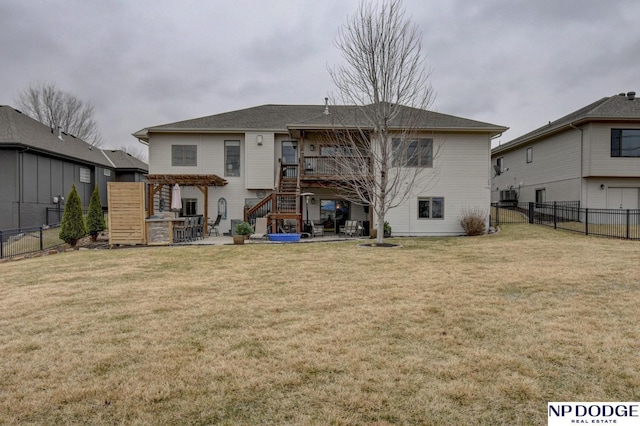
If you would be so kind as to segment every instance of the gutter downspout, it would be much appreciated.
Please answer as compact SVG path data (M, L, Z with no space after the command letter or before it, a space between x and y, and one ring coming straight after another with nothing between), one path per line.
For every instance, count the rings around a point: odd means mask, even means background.
M23 153L29 151L30 147L27 147L21 151L18 151L18 212L18 229L22 229L21 212L21 206L23 202L24 179L23 178L24 170L23 157Z
M570 122L569 125L572 128L580 131L580 195L581 201L583 196L583 184L584 176L583 178L584 158L584 129L576 127L573 123ZM589 205L588 204L588 194L584 194L585 202L585 206ZM582 205L579 207L583 207Z

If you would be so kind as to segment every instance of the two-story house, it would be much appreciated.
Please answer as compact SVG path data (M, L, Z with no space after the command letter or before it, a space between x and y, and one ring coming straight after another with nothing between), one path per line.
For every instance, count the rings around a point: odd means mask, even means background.
M633 91L601 99L492 150L492 201L546 202L557 201L579 201L582 208L639 209L640 187L640 102Z
M146 164L119 150L101 150L78 138L47 126L9 106L0 105L0 229L20 229L59 222L64 208L64 199L75 184L83 206L86 210L95 186L99 187L103 207L107 207L107 182L123 181L128 182L141 181L148 169Z
M336 232L346 220L354 220L374 226L371 209L345 200L338 189L344 176L336 172L336 152L344 153L347 148L326 137L330 133L372 131L370 124L355 106L299 105L264 105L235 111L145 128L133 134L142 142L148 144L150 164L148 179L155 186L149 190L151 211L157 210L161 202L166 206L168 193L159 191L160 186L182 182L183 214L204 214L210 219L221 216L220 229L226 232L232 228L232 222L269 216L270 220L290 220L298 223L298 230L302 229L302 221L307 219L323 225L328 232ZM414 188L415 193L403 204L388 213L386 219L392 227L394 235L458 235L464 233L459 223L461 212L468 207L487 209L490 199L490 153L491 139L505 131L506 127L419 109L416 148L425 150L422 160L413 166L424 168L425 173L437 168L437 177L427 186ZM427 157L435 152L438 158ZM364 169L356 173L371 173Z

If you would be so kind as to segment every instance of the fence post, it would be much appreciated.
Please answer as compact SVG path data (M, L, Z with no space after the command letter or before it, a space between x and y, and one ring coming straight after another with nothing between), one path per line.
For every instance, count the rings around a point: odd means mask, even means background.
M557 203L555 200L553 203L553 215L554 225L554 229L557 229Z
M533 224L534 222L534 203L529 201L528 206L529 220L529 224Z
M585 235L589 235L589 210L587 207L585 210Z
M495 222L496 226L500 225L499 224L499 218L500 204L498 203L495 204L496 215Z
M630 237L630 211L628 208L626 211L626 239L629 239Z
M39 231L39 235L40 251L44 250L43 249L43 228L44 227L40 226Z
M0 231L0 259L4 258L4 244L3 233L4 232Z

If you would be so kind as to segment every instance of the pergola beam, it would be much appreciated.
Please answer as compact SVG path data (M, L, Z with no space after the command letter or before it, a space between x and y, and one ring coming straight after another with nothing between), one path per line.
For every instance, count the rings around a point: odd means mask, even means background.
M208 225L208 190L210 186L225 186L228 182L224 179L216 175L196 175L184 174L178 175L162 174L144 175L149 185L148 196L149 215L153 215L154 211L153 202L155 194L165 185L172 185L177 184L183 186L194 186L200 190L204 196L204 203L203 216L205 225L204 230L205 235L209 234Z

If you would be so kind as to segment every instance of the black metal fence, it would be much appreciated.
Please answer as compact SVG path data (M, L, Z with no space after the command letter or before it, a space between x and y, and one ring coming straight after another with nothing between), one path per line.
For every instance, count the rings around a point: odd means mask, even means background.
M574 202L526 203L491 203L491 225L497 225L511 223L528 223L554 227L554 229L562 229L587 235L592 235L613 238L640 240L640 209L598 209L580 208L579 201Z
M63 241L59 239L59 225L45 226L8 230L0 230L0 259L14 257L45 250L63 245Z

